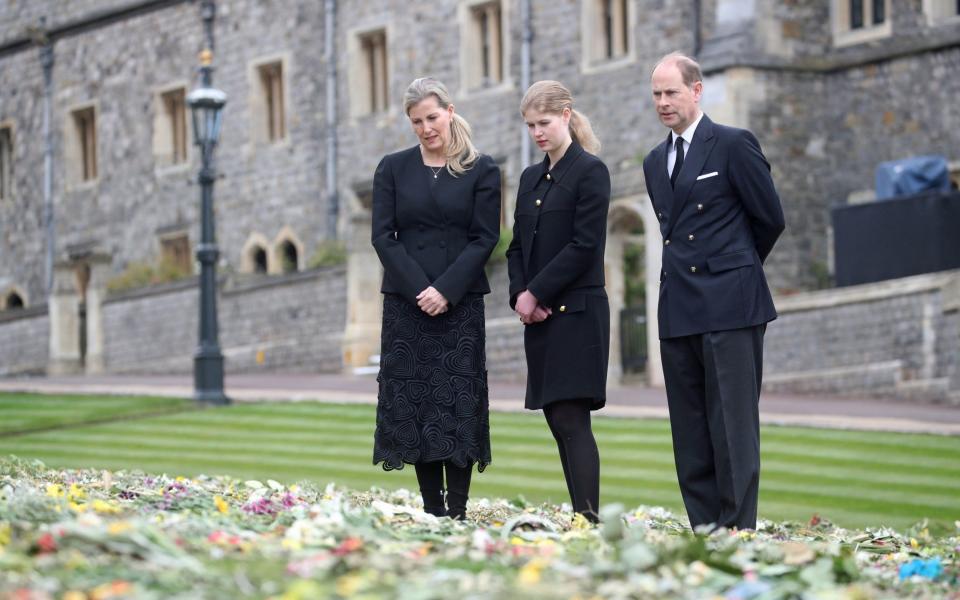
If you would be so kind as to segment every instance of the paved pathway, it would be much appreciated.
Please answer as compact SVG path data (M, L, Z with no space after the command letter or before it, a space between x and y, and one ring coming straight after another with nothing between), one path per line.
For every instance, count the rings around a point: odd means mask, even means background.
M960 436L960 407L880 399L776 394L764 394L761 399L761 419L762 423L869 430L935 433ZM373 376L274 374L232 375L226 378L227 395L238 402L267 401L311 401L365 403L376 403L377 384ZM24 391L46 393L119 394L188 397L192 396L192 376L73 376L22 378L0 378L0 391ZM600 414L610 416L667 418L668 414L664 390L640 386L625 386L609 388L607 406ZM491 382L490 407L495 410L512 411L523 410L523 385Z

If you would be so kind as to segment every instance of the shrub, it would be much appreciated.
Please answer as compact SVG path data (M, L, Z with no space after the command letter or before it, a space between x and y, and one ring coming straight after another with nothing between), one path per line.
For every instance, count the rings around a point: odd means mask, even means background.
M512 229L508 228L501 228L500 232L500 236L497 244L493 250L489 260L490 263L501 263L506 261L506 251L510 244L513 238Z
M343 242L336 240L326 240L319 243L316 250L308 262L308 268L328 267L331 266L342 265L346 263L347 255Z
M108 292L119 292L183 279L191 276L193 272L169 259L163 259L155 265L139 262L129 263L123 272L112 278L107 283Z

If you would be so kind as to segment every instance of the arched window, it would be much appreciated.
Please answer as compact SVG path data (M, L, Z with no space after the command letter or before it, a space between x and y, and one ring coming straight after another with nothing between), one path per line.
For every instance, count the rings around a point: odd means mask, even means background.
M276 267L275 262L276 260L271 243L265 236L257 232L252 232L247 239L241 251L241 257L240 272L251 274L267 274L275 271Z
M301 260L304 255L304 248L303 244L292 227L288 225L281 228L273 241L272 247L272 268L271 273L278 274L285 274L298 272L302 266Z
M268 270L267 254L266 249L260 246L255 246L251 249L251 253L253 268L253 272L259 274L265 274Z
M297 272L299 263L298 260L298 251L295 245L292 241L288 240L281 243L280 250L281 265L283 273Z
M24 308L24 301L22 297L17 292L13 291L6 296L4 304L6 309L11 310L16 309L20 309Z

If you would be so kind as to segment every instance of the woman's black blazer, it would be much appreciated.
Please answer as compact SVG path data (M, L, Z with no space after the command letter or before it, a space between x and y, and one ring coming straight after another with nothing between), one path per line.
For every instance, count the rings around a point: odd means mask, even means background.
M604 278L603 261L606 233L606 222L611 190L610 177L606 166L598 157L586 152L575 140L554 167L549 170L549 158L524 170L520 181L515 212L514 236L507 251L510 303L514 308L517 295L527 288L544 306L553 306L564 293L574 290L603 295Z
M399 294L416 304L417 294L432 285L454 306L468 293L489 294L490 288L483 268L499 238L501 194L500 169L491 157L482 154L469 170L455 178L443 168L434 184L432 171L424 165L419 146L384 156L375 172L372 211L372 243L384 268L381 292Z

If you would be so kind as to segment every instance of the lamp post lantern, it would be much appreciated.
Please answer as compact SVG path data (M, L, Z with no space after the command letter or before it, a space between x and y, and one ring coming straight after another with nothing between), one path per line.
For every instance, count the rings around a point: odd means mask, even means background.
M204 0L201 9L205 27L206 39L205 47L200 56L201 86L187 94L186 101L191 109L195 140L195 145L200 148L202 165L198 178L201 189L201 237L196 253L200 266L199 344L194 356L194 400L204 404L226 404L230 402L224 392L224 380L223 357L218 340L216 263L220 253L216 245L213 206L213 186L216 176L212 157L220 134L222 114L227 98L224 92L212 87L212 64L214 1Z

